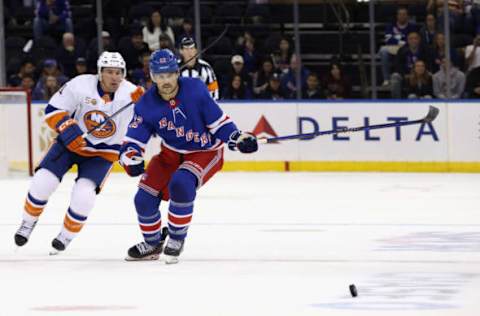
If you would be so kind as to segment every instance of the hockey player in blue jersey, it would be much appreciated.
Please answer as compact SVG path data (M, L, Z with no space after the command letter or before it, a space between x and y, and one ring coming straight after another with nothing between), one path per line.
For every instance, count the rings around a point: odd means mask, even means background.
M156 260L162 252L165 235L161 229L162 218L159 209L161 200L170 201L167 220L168 224L168 240L163 252L167 257L167 263L175 263L182 251L192 217L196 191L221 169L223 164L223 144L227 144L229 149L247 153L255 152L258 148L256 137L248 133L242 133L212 98L206 87L199 79L180 77L177 61L172 52L166 49L153 52L150 59L151 80L155 83L134 107L134 116L120 151L120 162L130 176L142 176L134 200L140 228L145 240L129 248L126 260ZM150 137L155 134L162 138L161 152L153 157L144 171L143 151Z

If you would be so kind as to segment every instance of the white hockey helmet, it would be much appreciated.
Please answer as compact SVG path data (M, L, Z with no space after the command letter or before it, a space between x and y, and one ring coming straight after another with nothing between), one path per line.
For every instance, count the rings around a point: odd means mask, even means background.
M99 57L97 61L97 68L98 72L99 80L101 80L101 72L102 68L110 67L113 68L118 68L122 69L124 79L126 76L126 63L120 53L116 52L112 52L104 51Z

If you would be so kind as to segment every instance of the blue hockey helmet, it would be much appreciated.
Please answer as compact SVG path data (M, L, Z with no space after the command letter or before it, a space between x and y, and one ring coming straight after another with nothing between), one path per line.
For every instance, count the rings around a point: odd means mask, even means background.
M176 56L168 49L161 49L153 52L150 57L149 66L151 74L177 72L179 68Z

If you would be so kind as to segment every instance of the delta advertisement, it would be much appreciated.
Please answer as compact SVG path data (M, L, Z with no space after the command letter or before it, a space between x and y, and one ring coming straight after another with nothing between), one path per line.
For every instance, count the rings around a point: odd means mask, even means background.
M427 114L430 104L440 109L438 117L432 122L406 126L319 136L308 139L279 141L271 144L261 144L257 153L246 155L225 150L225 170L326 171L453 171L480 172L480 104L472 102L461 102L449 103L433 102L250 102L220 102L220 106L236 123L241 130L251 132L260 137L274 137L295 134L390 123L421 119ZM32 106L32 141L34 162L38 162L47 148L54 135L44 123L42 117L45 104L35 103ZM160 138L153 138L148 147L146 155L147 159L159 151ZM9 111L19 111L20 106L8 107ZM28 139L27 135L16 136ZM17 133L28 133L25 129Z

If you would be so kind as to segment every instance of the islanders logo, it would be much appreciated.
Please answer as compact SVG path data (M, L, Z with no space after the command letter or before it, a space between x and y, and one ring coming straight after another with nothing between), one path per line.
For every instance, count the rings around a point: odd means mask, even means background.
M93 110L86 113L83 118L87 131L99 125L106 120L107 115L103 111ZM102 126L90 134L98 138L107 138L113 135L116 131L116 127L115 122L111 120L107 122Z

